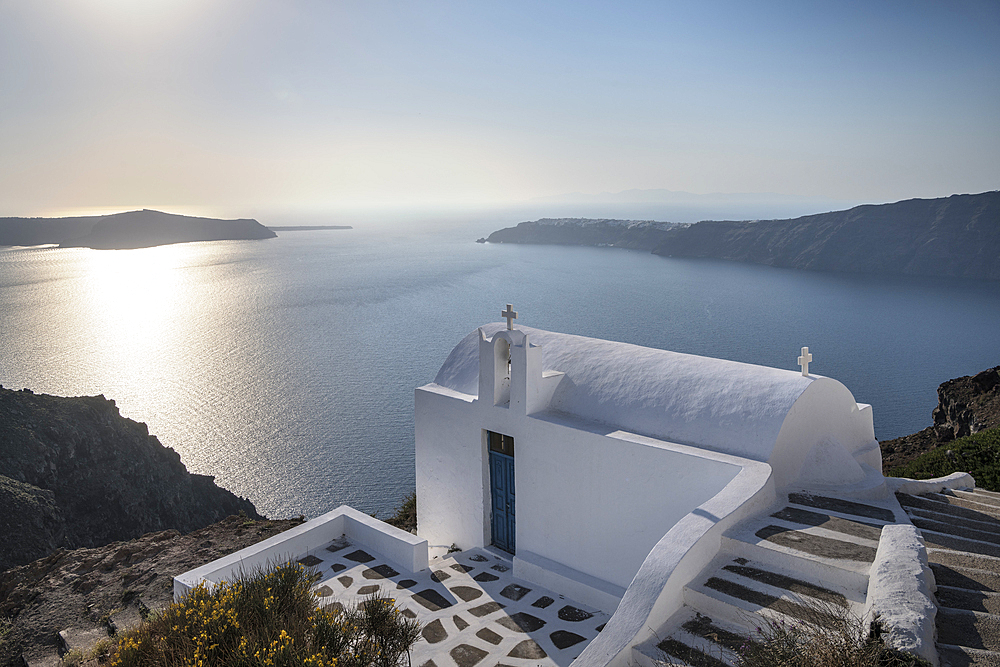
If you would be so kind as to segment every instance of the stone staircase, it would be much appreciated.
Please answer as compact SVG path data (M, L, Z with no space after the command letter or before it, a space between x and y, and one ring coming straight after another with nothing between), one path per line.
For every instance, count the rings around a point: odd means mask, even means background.
M825 614L842 610L861 616L864 612L869 571L883 526L898 520L891 508L837 498L792 492L785 507L771 515L740 524L724 536L719 556L684 591L684 606L656 632L653 639L632 648L632 661L642 667L659 667L666 664L694 667L721 667L735 664L739 649L757 635L757 628L766 623L828 623Z
M916 496L898 493L896 497L924 538L930 564L937 582L937 646L943 667L1000 666L1000 494L977 488L972 491L953 491Z

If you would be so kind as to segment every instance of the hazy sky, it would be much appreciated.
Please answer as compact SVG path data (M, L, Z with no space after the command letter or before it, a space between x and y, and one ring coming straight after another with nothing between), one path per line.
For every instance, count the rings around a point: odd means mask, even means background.
M0 215L36 215L96 208L170 207L232 216L285 208L309 210L371 204L457 204L509 202L564 193L656 188L694 192L767 192L878 202L1000 189L1000 4L996 0L933 2L866 0L858 2L413 2L369 0L0 0Z

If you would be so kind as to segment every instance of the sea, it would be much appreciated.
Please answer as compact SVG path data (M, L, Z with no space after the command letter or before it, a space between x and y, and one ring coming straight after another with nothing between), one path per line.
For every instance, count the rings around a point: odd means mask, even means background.
M250 499L267 517L316 516L345 503L384 518L414 489L413 389L431 381L454 345L480 325L500 320L500 311L510 302L526 326L795 370L802 345L814 355L810 371L844 382L859 402L873 404L876 435L882 441L930 426L938 383L1000 364L1000 284L949 279L808 272L710 260L677 259L613 248L479 244L474 240L503 225L361 225L349 230L288 231L271 240L193 243L134 250L0 248L0 385L65 396L102 394L178 452L190 472L213 475L220 485Z

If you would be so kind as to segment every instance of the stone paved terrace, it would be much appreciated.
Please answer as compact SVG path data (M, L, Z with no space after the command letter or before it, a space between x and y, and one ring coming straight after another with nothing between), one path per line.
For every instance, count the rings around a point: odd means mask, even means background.
M428 569L415 574L398 572L376 552L341 539L299 561L316 569L322 576L316 587L321 596L320 604L354 606L366 596L379 592L395 599L397 607L406 615L419 621L422 627L422 636L411 652L412 666L417 667L469 667L481 663L485 667L493 667L499 663L510 667L547 666L567 667L597 635L609 618L607 614L574 602L548 590L513 578L510 560L494 552L478 549L432 558Z

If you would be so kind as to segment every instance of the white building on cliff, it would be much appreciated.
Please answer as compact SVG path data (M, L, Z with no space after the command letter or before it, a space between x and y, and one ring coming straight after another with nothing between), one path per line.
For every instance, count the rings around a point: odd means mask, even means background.
M884 479L870 406L858 403L841 382L809 373L810 354L803 348L798 370L784 370L514 326L516 315L508 305L505 323L486 324L457 343L433 381L415 390L417 536L344 506L270 539L175 578L175 596L290 557L316 570L322 604L350 604L376 591L392 596L402 611L423 623L426 642L414 647L413 664L423 667L470 667L499 661L514 667L658 667L666 655L682 664L715 664L713 655L732 655L753 624L769 619L811 622L810 604L831 605L862 618L881 617L892 645L936 662L933 584L923 540L892 492L925 493L973 486L966 473L924 482Z
M825 377L527 328L491 324L469 334L453 350L432 383L416 389L416 476L418 504L418 534L432 545L497 548L513 554L514 576L560 591L605 610L614 611L636 573L659 540L684 517L724 491L747 500L764 476L770 502L779 489L882 493L881 455L874 435L871 406L859 404L843 384Z

